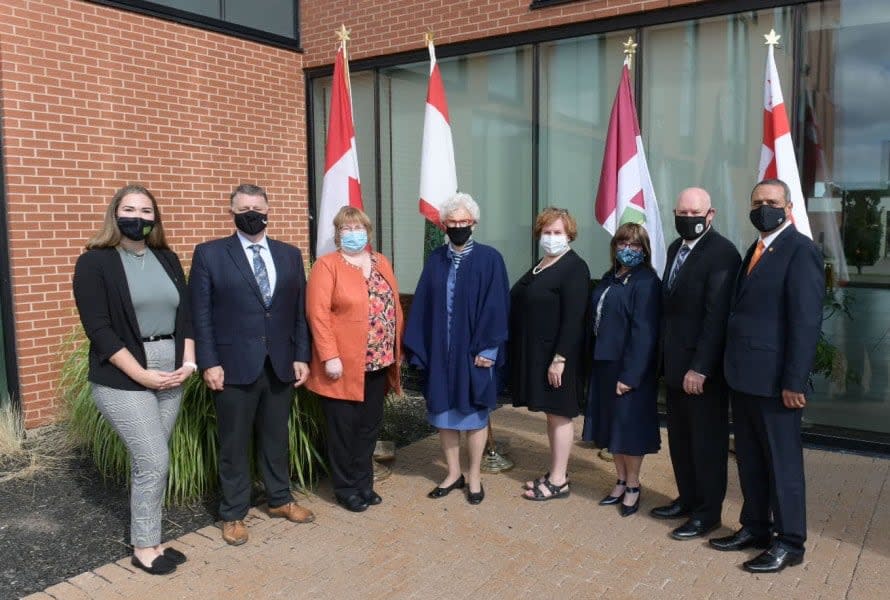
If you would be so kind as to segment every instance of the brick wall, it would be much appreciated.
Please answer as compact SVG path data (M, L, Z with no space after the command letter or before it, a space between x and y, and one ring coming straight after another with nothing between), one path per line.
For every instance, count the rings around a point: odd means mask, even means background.
M87 238L99 227L104 209L116 188L131 181L144 184L156 194L172 246L187 265L195 243L228 234L234 229L226 212L228 192L240 182L256 182L267 187L272 204L270 234L308 250L305 118L301 54L76 0L1 0L0 5L0 75L11 261L19 370L26 427L34 427L55 419L59 408L57 384L63 343L78 323L70 289L73 266Z
M670 7L714 0L585 0L530 11L531 0L365 0L301 0L301 37L307 68L332 63L336 45L334 32L343 22L351 31L350 54L353 59L372 57L423 48L423 32L433 30L437 45L483 38Z

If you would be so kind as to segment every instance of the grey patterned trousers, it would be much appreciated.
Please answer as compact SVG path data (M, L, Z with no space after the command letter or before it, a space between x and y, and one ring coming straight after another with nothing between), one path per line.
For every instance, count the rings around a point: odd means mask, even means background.
M128 449L131 463L131 488L130 495L131 517L131 544L140 548L156 546L161 543L162 503L169 467L168 441L179 411L182 395L182 387L160 391L129 391L115 389L93 383L91 387L94 401L99 411L110 423ZM160 340L144 344L148 368L169 371L174 370L174 340Z

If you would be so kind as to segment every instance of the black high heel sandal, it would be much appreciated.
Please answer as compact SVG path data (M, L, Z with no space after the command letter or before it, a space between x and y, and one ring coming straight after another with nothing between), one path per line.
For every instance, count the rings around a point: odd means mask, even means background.
M627 490L625 488L625 492L618 496L608 495L598 502L600 506L606 506L618 504L620 502L621 502ZM619 479L616 481L616 485L625 486L626 488L626 481Z
M626 487L625 494L629 493L633 494L634 493L638 494L635 503L629 506L623 503L621 504L620 513L622 517L627 517L637 512L639 509L641 495L640 491L641 489L639 485L635 487Z

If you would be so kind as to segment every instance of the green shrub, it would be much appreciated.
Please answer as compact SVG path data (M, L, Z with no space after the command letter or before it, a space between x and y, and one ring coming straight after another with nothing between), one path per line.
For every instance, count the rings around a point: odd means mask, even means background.
M181 409L170 443L170 469L165 497L167 504L183 504L196 502L218 488L218 448L216 416L212 393L206 387L200 377L192 376L185 384ZM87 356L88 346L79 330L67 344L69 353L62 368L60 388L68 409L67 418L70 431L76 441L90 456L101 474L110 480L121 483L128 481L130 470L127 450L115 432L94 406L87 379L88 363ZM301 387L296 393L289 420L290 467L292 479L303 489L312 487L324 469L322 456L319 451L323 443L323 416L318 397Z

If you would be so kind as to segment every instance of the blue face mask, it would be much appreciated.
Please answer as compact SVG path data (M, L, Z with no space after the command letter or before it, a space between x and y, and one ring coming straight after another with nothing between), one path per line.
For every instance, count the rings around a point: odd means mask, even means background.
M624 248L620 248L616 253L616 259L623 265L630 268L634 267L642 263L645 259L645 255L643 251L626 247Z
M340 239L340 245L342 249L350 253L357 253L363 250L368 245L368 238L367 231L363 230L355 230L351 231L343 232Z

